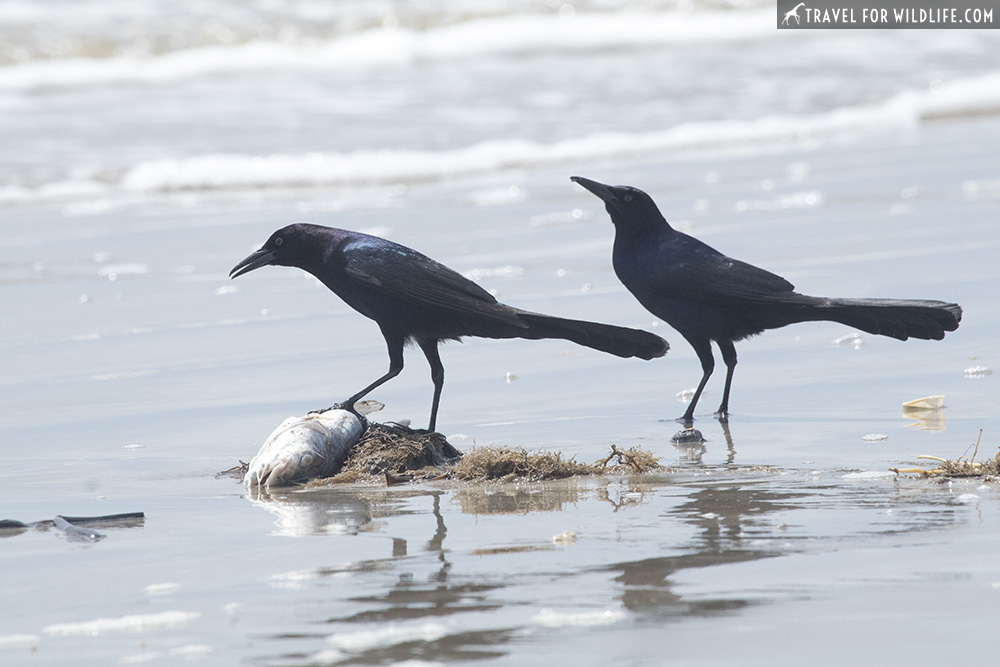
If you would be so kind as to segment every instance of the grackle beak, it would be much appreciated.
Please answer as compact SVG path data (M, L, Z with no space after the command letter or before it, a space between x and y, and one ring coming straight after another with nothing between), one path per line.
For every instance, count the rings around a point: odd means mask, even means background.
M616 206L620 203L615 188L586 178L576 176L572 176L571 180L577 183L601 199L609 206Z
M231 279L261 267L273 264L276 257L276 251L272 249L261 248L250 255L236 265L229 274Z

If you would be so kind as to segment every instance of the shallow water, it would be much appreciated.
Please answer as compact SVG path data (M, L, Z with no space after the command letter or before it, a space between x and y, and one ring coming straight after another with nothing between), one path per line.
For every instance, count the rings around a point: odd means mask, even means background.
M443 483L389 489L355 487L247 498L239 484L212 474L250 457L280 419L326 403L382 371L384 350L373 326L296 271L272 269L230 284L225 271L273 228L297 217L295 200L261 206L152 210L78 218L43 216L44 234L26 223L4 246L4 300L18 310L20 326L4 330L5 514L25 520L144 510L144 527L104 531L108 538L88 546L34 531L4 540L5 616L0 644L8 658L38 664L101 664L185 658L253 664L383 664L403 661L547 664L573 654L629 664L801 664L837 665L856 660L945 660L990 665L989 652L951 639L987 636L997 621L1000 495L995 484L896 479L886 471L928 453L955 458L985 429L979 457L996 453L997 397L993 376L965 377L965 368L995 365L995 197L969 194L971 184L996 176L995 164L973 159L975 143L999 135L996 121L933 125L904 135L796 152L591 166L586 173L611 181L669 183L657 199L709 243L784 274L807 292L954 298L967 309L961 330L938 343L884 341L865 335L861 346L832 344L844 327L817 323L780 330L743 343L728 431L708 415L722 388L713 380L697 425L708 439L703 451L673 447L669 440L684 405L673 396L699 378L694 354L665 327L653 327L674 343L666 359L649 363L619 360L557 342L469 341L443 348L448 375L439 422L460 449L480 444L554 448L588 462L603 457L612 443L651 449L675 472L643 478L604 478L486 488ZM406 189L392 208L358 208L335 216L344 227L380 227L463 271L500 269L482 280L503 299L531 309L652 328L653 322L618 286L609 267L610 226L590 200L556 173L543 170L516 177ZM421 360L413 359L402 375L376 392L386 419L426 420L431 388ZM943 430L924 430L901 414L903 400L944 393ZM761 205L805 189L820 193L822 204L790 209ZM516 186L520 196L484 208L469 201ZM432 221L439 234L423 239L400 219ZM569 529L576 542L555 545L551 538ZM126 266L112 282L102 267ZM804 183L788 178L808 164Z
M1000 496L996 483L893 478L890 467L918 465L917 455L966 456L982 428L978 459L997 454L997 376L964 371L997 365L1000 168L994 149L1000 134L990 86L948 87L957 80L992 81L990 30L957 38L939 30L908 33L790 37L802 59L774 72L785 53L756 27L736 38L711 20L713 62L684 61L675 80L653 65L679 59L678 41L581 48L567 32L547 46L527 33L517 53L464 41L476 28L442 2L421 16L430 30L456 24L448 54L331 73L292 62L255 75L274 84L258 116L227 113L222 101L253 108L254 76L224 69L244 52L213 51L200 71L134 80L98 57L78 85L65 60L0 67L0 113L38 130L2 156L0 263L0 372L3 517L24 520L144 511L142 527L105 529L99 543L68 542L57 531L13 533L0 540L0 660L6 664L171 664L187 658L210 664L553 664L567 660L634 665L842 665L848 662L993 665L989 642L1000 616ZM606 456L612 445L650 449L671 469L659 475L481 487L446 482L390 488L351 487L257 497L217 472L249 458L283 418L328 405L382 374L387 362L378 329L300 271L271 267L230 282L227 271L278 226L303 220L381 233L473 276L502 300L525 309L651 329L673 344L664 360L622 360L558 341L468 341L441 349L447 375L438 424L459 449L492 445L555 449L588 463ZM674 447L681 392L694 387L701 373L691 348L630 298L611 269L612 227L596 199L568 181L575 174L649 190L672 223L724 251L785 276L807 294L953 299L966 309L961 328L939 343L869 337L833 344L851 331L836 324L796 325L741 343L728 428L709 416L721 394L721 376L709 383L696 423L708 440L703 448ZM409 350L404 373L370 396L387 404L377 418L426 425L432 390L423 358ZM298 20L332 44L375 21L366 3L335 22L310 3L295 3ZM632 72L616 80L624 105L593 91L592 76L633 62L678 88L683 104ZM512 105L477 116L466 82L489 80ZM946 407L922 420L903 415L902 401L943 393ZM112 45L124 42L109 2L88 15ZM267 2L243 12L215 3L233 31L269 14ZM865 81L852 65L852 38L881 51ZM413 100L452 88L455 96L407 117ZM175 16L190 41L161 52L188 54L201 22ZM346 105L311 124L306 104L325 99ZM514 89L520 73L551 94L524 99ZM186 91L201 91L204 106L170 105ZM635 127L609 138L618 107ZM767 118L797 119L792 141ZM333 117L339 123L322 145L308 146ZM553 72L588 85L559 91ZM316 82L329 79L348 91L337 99ZM548 25L544 10L519 8L536 24ZM844 57L835 68L821 52L824 45ZM393 163L403 149L415 151L401 170ZM77 27L56 21L68 45ZM133 108L132 115L106 117L107 108Z

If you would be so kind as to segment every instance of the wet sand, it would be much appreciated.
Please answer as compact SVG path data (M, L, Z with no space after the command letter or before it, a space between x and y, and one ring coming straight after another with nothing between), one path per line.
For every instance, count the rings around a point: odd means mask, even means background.
M1000 121L957 120L835 145L808 145L764 155L673 156L644 162L585 164L438 184L350 193L303 191L263 200L220 200L198 195L116 211L25 211L0 244L0 292L9 312L3 334L4 517L30 521L56 516L145 511L145 526L111 531L97 544L69 543L46 531L4 538L0 566L7 573L0 653L10 664L95 665L199 659L207 664L475 664L543 665L582 655L606 665L841 665L851 662L994 664L989 638L998 621L1000 496L996 483L893 478L888 467L916 465L918 454L961 457L983 428L979 456L995 455L1000 429L996 375L968 376L965 369L997 366L998 163L983 147L997 144ZM658 362L624 361L557 341L467 341L442 348L447 375L438 424L459 449L495 444L559 450L588 463L605 456L611 444L651 449L672 473L485 488L444 482L386 489L356 486L246 498L242 486L213 474L251 456L281 419L337 400L385 371L385 352L376 328L297 270L269 269L230 283L226 272L274 229L297 219L382 232L461 271L478 271L502 301L528 309L651 329L671 341L671 352ZM832 343L851 331L836 324L797 325L741 343L728 433L710 415L721 394L722 377L712 378L696 425L708 439L703 452L675 448L670 441L685 406L674 396L698 382L698 361L682 339L639 307L616 281L609 259L613 228L596 200L567 180L571 174L647 188L673 223L730 255L780 273L807 294L954 299L966 310L961 328L942 342L898 342L862 334L863 345ZM388 405L379 418L425 424L432 390L424 361L410 350L403 374L370 396ZM933 393L947 396L936 423L903 417L901 402ZM566 530L576 541L553 543Z

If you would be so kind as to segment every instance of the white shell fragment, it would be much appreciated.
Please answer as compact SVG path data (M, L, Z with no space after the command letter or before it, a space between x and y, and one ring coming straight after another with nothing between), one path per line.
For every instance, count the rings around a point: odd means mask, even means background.
M839 346L850 345L857 349L863 346L864 340L861 335L855 332L853 332L837 338L832 341L833 346Z
M335 474L346 459L350 450L359 440L365 429L358 417L348 411L340 409L287 418L269 436L256 456L250 462L243 482L249 487L264 487L285 486Z
M575 532L568 530L564 530L564 531L552 537L551 540L554 544L562 546L567 546L575 543L577 539L577 535Z
M944 406L944 395L936 395L934 396L928 396L921 398L908 401L902 403L902 406L907 409L921 409L926 410L939 409Z

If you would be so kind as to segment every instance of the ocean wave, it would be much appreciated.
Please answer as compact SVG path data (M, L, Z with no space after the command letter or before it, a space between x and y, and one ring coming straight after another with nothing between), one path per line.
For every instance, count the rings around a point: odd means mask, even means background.
M281 69L315 69L330 70L407 65L416 62L457 60L472 57L564 51L584 51L608 49L644 49L681 44L745 40L773 36L775 15L770 7L739 11L647 12L520 14L474 19L423 29L393 25L344 33L329 40L305 39L290 42L258 40L174 51L148 57L122 56L103 58L72 57L0 67L0 90L23 91L49 87L81 87L125 82L158 83L215 74Z
M221 154L143 162L126 172L121 187L134 192L256 187L367 185L444 180L515 168L532 168L605 159L637 158L687 152L763 149L860 135L871 132L914 127L925 121L958 116L1000 112L1000 72L987 76L957 81L930 91L905 91L878 104L848 107L808 116L771 115L751 120L729 120L683 123L662 131L630 133L622 132L601 133L550 143L514 139L489 141L451 150L370 150L341 153L256 156Z
M144 161L96 180L51 182L37 188L13 187L0 188L0 202L13 203L44 200L74 200L113 196L133 200L157 193L308 187L339 187L374 186L451 180L512 169L528 169L612 159L638 159L713 151L736 151L749 152L857 137L874 132L897 131L944 118L1000 113L1000 72L922 90L905 91L876 104L845 107L810 115L771 115L749 120L726 120L682 123L661 131L597 133L551 143L514 139L484 141L468 146L442 150L413 150L393 149L270 155L212 154Z

